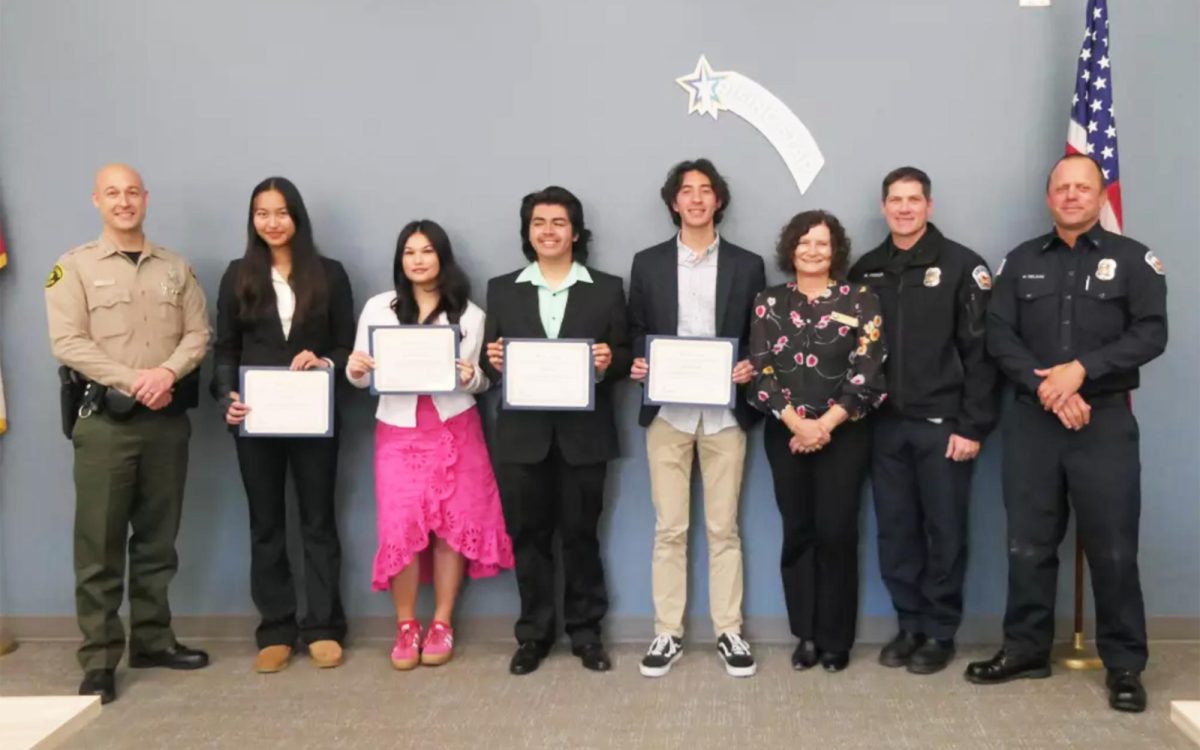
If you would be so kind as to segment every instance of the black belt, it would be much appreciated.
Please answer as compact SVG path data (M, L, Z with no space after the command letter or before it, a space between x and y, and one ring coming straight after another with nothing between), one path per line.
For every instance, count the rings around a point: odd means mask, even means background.
M1092 407L1129 406L1130 399L1128 390L1117 392L1093 395L1080 394L1086 403ZM1041 407L1041 403L1036 395L1022 394L1017 395L1016 400L1026 404Z

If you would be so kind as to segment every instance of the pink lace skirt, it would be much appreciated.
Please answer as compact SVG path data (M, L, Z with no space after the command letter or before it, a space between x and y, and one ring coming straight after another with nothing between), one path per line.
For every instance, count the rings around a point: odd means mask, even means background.
M418 397L415 427L405 428L377 422L375 457L378 545L373 565L372 589L387 590L391 579L421 554L421 579L431 581L432 559L429 549L431 534L438 536L466 558L466 574L472 578L490 577L514 566L512 543L505 527L498 489L484 440L479 413L474 406L443 423L430 397Z

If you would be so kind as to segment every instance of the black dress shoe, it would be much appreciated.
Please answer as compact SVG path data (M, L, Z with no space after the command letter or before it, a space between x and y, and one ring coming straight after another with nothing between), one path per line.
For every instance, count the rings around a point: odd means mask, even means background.
M1109 670L1105 681L1109 691L1109 704L1114 709L1120 711L1139 713L1145 710L1147 703L1147 694L1140 680L1140 673L1129 670Z
M179 643L174 643L170 648L159 652L135 653L131 652L129 662L130 668L139 668L162 667L179 670L188 670L199 669L207 666L209 662L208 654L202 650L189 648Z
M792 654L791 661L793 670L806 670L816 665L818 661L818 654L816 646L814 642L810 640L802 640L796 647Z
M100 669L98 670L90 670L86 672L79 688L79 695L99 695L103 704L108 704L116 699L114 669Z
M942 639L928 638L922 646L912 653L907 666L907 671L914 674L932 674L943 670L954 657L956 651L954 641L950 639Z
M520 644L510 660L509 670L512 675L524 675L536 671L547 654L549 650L536 642L529 641Z
M906 666L914 652L924 644L926 639L924 635L909 632L902 629L897 634L889 643L884 646L879 655L879 663L885 667L897 668Z
M1021 659L1010 656L1002 647L990 660L973 662L968 665L964 675L969 682L983 685L998 684L1018 679L1032 678L1037 679L1049 677L1052 671L1047 659Z
M610 670L612 666L611 661L602 644L596 642L573 647L571 652L581 659L582 665L589 670L599 672L605 672Z
M850 655L848 651L821 651L819 658L820 664L825 671L833 673L844 670L848 665Z

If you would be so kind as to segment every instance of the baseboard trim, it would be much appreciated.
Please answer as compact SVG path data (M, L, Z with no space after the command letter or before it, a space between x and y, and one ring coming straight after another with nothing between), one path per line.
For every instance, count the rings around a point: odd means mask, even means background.
M175 631L180 639L252 641L257 617L245 615L214 615L210 616L178 616L174 618ZM80 637L74 616L7 616L0 618L0 641L9 638L21 641L75 641ZM512 640L512 617L506 616L466 616L455 623L458 637L484 642L508 642ZM1200 617L1151 617L1147 624L1150 641L1200 641ZM653 617L619 616L609 618L605 623L606 638L613 642L642 642L653 634ZM785 617L752 617L745 620L744 632L748 639L760 643L791 643L793 639ZM966 617L959 631L958 640L962 645L999 644L1002 620L997 617ZM394 619L384 616L350 618L350 640L390 640L394 633ZM859 644L882 644L895 633L895 619L888 617L860 617L858 640ZM711 623L703 621L688 623L689 637L708 641L713 635ZM1061 640L1069 640L1072 622L1061 620L1057 632Z

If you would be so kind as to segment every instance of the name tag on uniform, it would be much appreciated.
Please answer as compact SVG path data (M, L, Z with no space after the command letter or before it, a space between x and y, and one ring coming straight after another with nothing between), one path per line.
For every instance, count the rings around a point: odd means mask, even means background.
M116 282L111 279L95 279L93 282L94 287L101 287L114 286Z
M830 314L830 319L836 322L852 327L859 327L859 322L858 318L838 312L834 312Z

